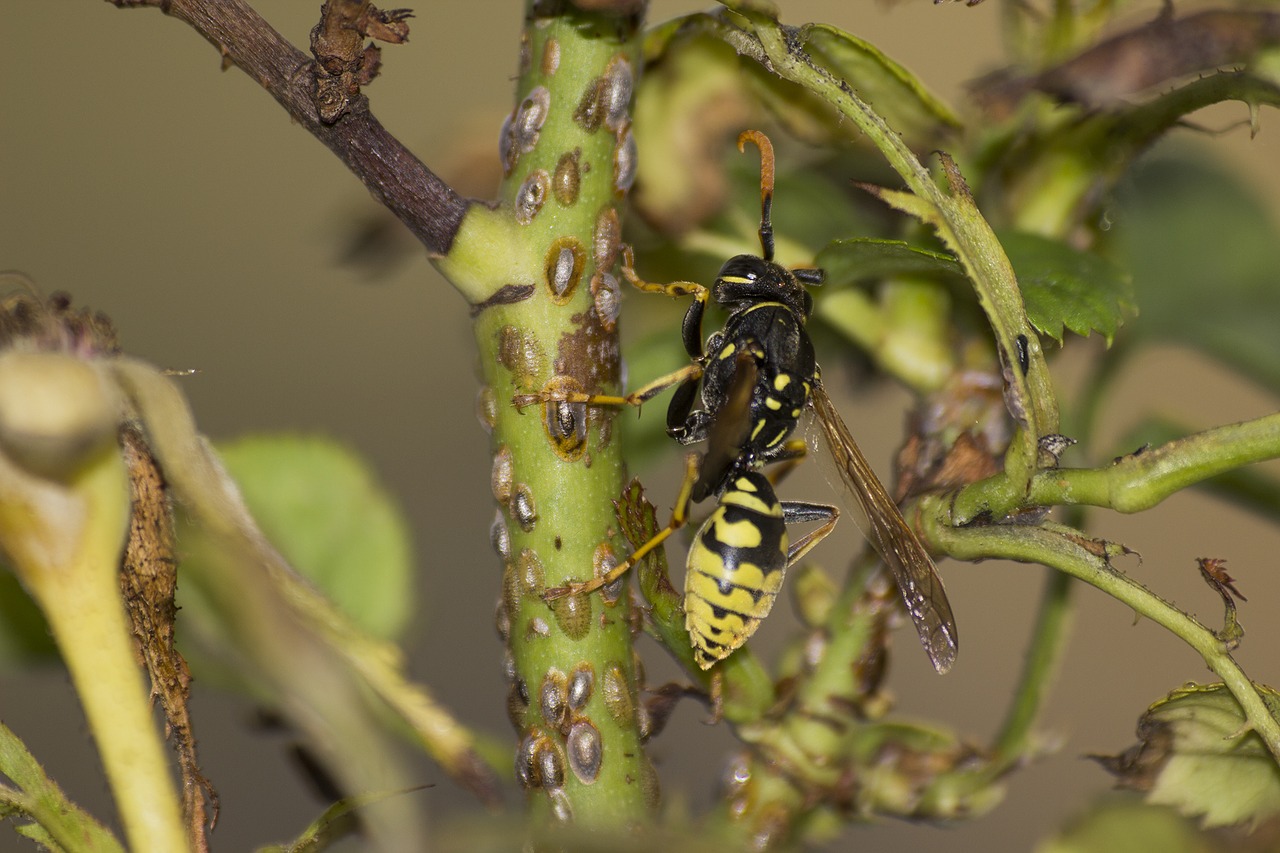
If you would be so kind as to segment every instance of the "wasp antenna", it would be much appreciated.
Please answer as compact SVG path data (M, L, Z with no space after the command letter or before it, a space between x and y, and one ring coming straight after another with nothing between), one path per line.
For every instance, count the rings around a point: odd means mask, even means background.
M773 228L771 221L771 211L775 172L775 162L772 144L765 134L756 130L745 130L738 138L738 147L741 152L745 152L745 144L748 140L754 142L761 154L761 223L759 231L763 258L768 261L773 260L774 252Z

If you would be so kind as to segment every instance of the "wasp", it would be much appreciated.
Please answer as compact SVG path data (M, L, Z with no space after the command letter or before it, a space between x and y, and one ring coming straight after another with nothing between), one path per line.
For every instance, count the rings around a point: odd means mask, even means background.
M762 132L746 131L737 139L740 152L750 140L761 151L761 255L740 254L725 262L710 289L693 282L653 284L638 278L629 246L624 252L623 275L640 290L694 298L682 322L682 340L692 362L624 397L581 394L530 395L516 404L554 400L595 404L640 405L669 387L676 386L667 414L667 433L684 445L707 441L705 455L688 457L685 480L668 525L605 576L549 591L550 597L592 590L614 581L686 522L689 505L715 494L719 503L695 535L686 565L686 622L700 667L706 669L744 643L768 612L787 568L832 531L839 514L834 506L777 500L772 483L761 470L774 463L793 463L806 453L804 440L789 440L804 413L811 411L851 502L867 519L865 533L890 570L930 660L939 674L950 670L959 646L953 613L932 560L871 468L825 391L806 324L814 306L806 285L821 285L824 273L817 269L790 269L775 262L771 213L774 179L772 144ZM729 311L724 327L703 341L703 320L708 300ZM787 523L822 521L823 525L789 545Z

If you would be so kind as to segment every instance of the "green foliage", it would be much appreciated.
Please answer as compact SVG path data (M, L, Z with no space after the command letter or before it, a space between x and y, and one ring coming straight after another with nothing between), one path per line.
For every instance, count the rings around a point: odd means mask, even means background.
M1262 740L1252 731L1235 698L1221 684L1184 687L1155 703L1138 721L1139 743L1119 756L1102 760L1124 785L1145 792L1148 803L1171 806L1183 814L1200 818L1206 827L1246 824L1255 825L1280 813L1280 768ZM1273 716L1280 710L1280 694L1259 684L1258 689Z
M316 584L362 629L377 638L390 639L400 635L413 611L412 579L413 563L408 528L397 504L374 478L366 463L338 442L314 436L249 436L218 446L219 453L259 526L288 561Z
M1143 318L1133 331L1141 337L1195 347L1280 392L1280 338L1275 321L1280 314L1280 289L1275 278L1280 267L1280 237L1270 214L1255 193L1203 154L1190 152L1180 156L1158 156L1139 163L1120 190L1114 210L1114 247L1118 258L1130 269Z
M999 236L1017 275L1030 322L1040 332L1062 344L1064 328L1084 337L1095 331L1100 332L1110 347L1123 321L1135 313L1136 307L1131 282L1123 270L1093 253L1076 249L1061 241L1025 232L1006 232Z
M828 284L840 284L913 275L944 275L953 277L962 276L961 267L952 255L931 249L915 246L901 240L861 238L832 241L818 255L814 263L826 271Z
M1158 850L1162 853L1209 853L1220 848L1172 809L1144 804L1135 800L1112 798L1080 817L1055 837L1045 841L1035 848L1035 853L1129 853L1140 850Z
M22 667L56 660L56 648L52 641L47 625L38 608L8 568L0 565L0 669Z
M14 820L16 831L55 853L124 853L124 849L106 828L68 799L12 731L0 722L0 774L13 782L16 787L0 785L0 820Z

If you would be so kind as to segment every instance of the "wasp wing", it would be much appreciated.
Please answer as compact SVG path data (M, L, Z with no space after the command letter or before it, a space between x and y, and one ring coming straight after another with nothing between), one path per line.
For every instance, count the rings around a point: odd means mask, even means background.
M923 645L938 673L946 673L953 665L958 649L958 637L953 613L940 578L930 557L863 455L820 382L815 382L811 396L815 416L846 490L851 493L867 518L866 534L891 571Z
M739 459L749 439L753 425L751 421L751 402L759 375L759 370L755 358L745 350L736 356L733 379L724 403L719 410L713 413L714 419L709 429L707 449L703 457L698 480L693 489L693 501L698 502L710 495L718 493Z

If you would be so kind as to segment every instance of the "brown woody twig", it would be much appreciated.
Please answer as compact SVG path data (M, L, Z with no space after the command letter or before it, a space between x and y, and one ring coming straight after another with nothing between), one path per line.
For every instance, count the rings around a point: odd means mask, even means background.
M107 0L120 7L153 6L191 26L218 49L226 62L237 66L266 89L294 120L334 152L363 183L433 254L447 254L470 203L426 167L375 119L357 86L376 75L376 63L362 47L354 67L337 70L339 74L351 74L356 85L354 93L347 91L327 122L317 107L317 96L326 94L319 80L332 80L332 71L297 49L242 0ZM382 38L380 32L403 33L403 12L379 13L366 3L339 0L327 4L317 33L333 32L325 25L338 17L364 20L355 31L361 45L365 35ZM331 44L324 61L331 62L334 57ZM351 16L352 7L361 7L361 15Z

